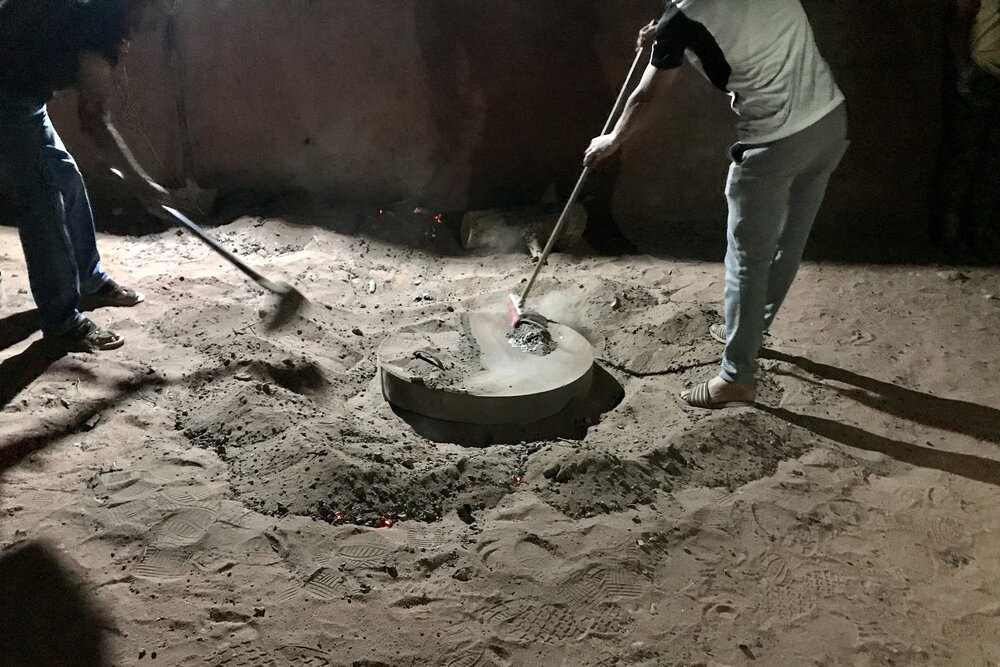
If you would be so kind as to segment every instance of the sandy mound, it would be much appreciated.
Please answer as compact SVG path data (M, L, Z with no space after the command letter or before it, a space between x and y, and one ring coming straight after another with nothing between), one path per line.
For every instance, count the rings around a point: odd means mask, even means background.
M579 400L561 417L511 432L521 437L510 446L476 450L426 442L384 402L370 350L396 331L423 331L456 318L453 307L426 300L399 304L367 294L368 316L317 302L278 334L268 335L261 324L270 312L267 301L259 307L207 304L201 308L171 309L145 326L164 342L196 353L206 361L175 390L176 426L193 444L214 451L229 467L233 491L249 508L274 515L299 514L330 521L377 525L380 519L434 521L465 506L478 510L494 507L525 483L550 480L542 497L572 518L610 513L652 502L658 492L701 486L733 488L773 473L779 461L801 454L813 439L809 434L767 414L704 415L683 408L670 392L651 402L648 393L658 376L684 374L684 368L700 369L713 363L719 349L704 333L717 316L710 310L670 301L671 289L650 290L609 280L583 279L571 296L552 292L537 303L540 310L567 324L590 323L583 331L598 343L605 366L592 399ZM518 441L542 442L558 433L582 438L589 432L587 441L517 446ZM619 434L628 432L628 446L622 447ZM624 397L616 412L601 416ZM417 324L406 324L420 308ZM693 381L703 369L688 372ZM415 424L427 421L407 414Z

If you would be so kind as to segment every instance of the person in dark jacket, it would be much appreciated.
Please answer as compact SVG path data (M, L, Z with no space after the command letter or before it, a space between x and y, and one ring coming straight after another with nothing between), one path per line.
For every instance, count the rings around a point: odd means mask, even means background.
M930 230L932 239L949 250L986 259L994 258L1000 247L1000 116L1000 0L953 0L949 34L954 91L947 96L946 130L941 155L941 174L937 181Z
M108 306L129 307L143 302L143 295L112 280L102 269L88 193L76 163L61 140L48 115L47 104L60 90L75 89L79 97L79 114L82 130L92 138L109 162L119 169L147 203L165 202L169 195L143 171L110 121L107 105L112 90L113 72L125 52L129 40L152 3L145 0L0 0L0 170L13 185L20 238L27 264L30 287L40 314L43 334L76 351L111 350L124 344L123 338L94 324L80 312Z

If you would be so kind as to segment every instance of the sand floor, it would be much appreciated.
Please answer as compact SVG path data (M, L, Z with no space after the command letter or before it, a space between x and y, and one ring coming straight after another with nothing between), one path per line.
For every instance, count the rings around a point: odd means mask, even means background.
M643 257L555 257L534 306L589 336L622 402L596 424L558 424L539 441L471 447L425 440L384 403L377 383L376 348L391 333L458 312L498 309L531 268L528 256L445 256L276 220L248 218L216 230L221 239L270 275L286 277L311 297L314 305L286 329L267 334L261 323L274 302L193 239L170 232L143 238L101 238L105 265L118 280L146 291L149 302L136 309L100 311L93 318L128 337L119 352L51 358L33 333L24 267L14 231L0 228L0 483L0 593L7 618L49 620L34 645L71 646L79 661L40 664L83 664L91 612L115 665L294 666L769 666L1000 665L1000 381L1000 271L981 269L807 265L770 336L761 381L762 407L719 413L687 409L675 396L688 383L713 374L721 349L705 332L719 317L721 266ZM17 566L40 572L34 579L13 576Z

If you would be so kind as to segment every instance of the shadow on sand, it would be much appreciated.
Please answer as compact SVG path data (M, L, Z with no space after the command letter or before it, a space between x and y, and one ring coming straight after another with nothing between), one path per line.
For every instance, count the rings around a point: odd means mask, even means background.
M857 374L850 371L765 348L761 353L762 358L794 365L816 377L845 384L851 388L836 387L826 384L822 386L865 405L902 419L968 436L992 443L1000 443L1000 410L964 401L942 398ZM1000 461L989 458L940 450L882 436L827 418L793 412L784 408L760 405L760 409L789 423L806 429L821 437L852 447L879 453L915 466L934 469L964 477L968 479L1000 486ZM779 369L778 374L790 375L807 382L816 382Z
M86 591L86 583L76 576L55 548L42 541L18 541L0 553L0 667L104 667L112 664L105 646L105 637L111 622ZM0 407L6 406L54 363L65 356L65 351L41 339L32 344L24 351L0 362ZM24 341L38 330L37 311L31 310L0 319L0 352ZM0 446L0 478L27 455L53 441L43 442L16 441ZM60 436L70 432L68 427L60 430Z
M112 665L104 640L111 622L85 591L84 583L78 579L52 546L40 541L20 542L0 553L0 667L103 667Z
M66 356L66 349L43 339L33 343L21 353L8 358L0 363L0 408L7 406L25 389L41 376L51 365Z
M37 310L34 309L13 314L0 319L0 352L23 342L40 329L40 322Z
M112 664L105 640L114 627L110 615L99 607L87 590L89 585L77 576L54 548L41 541L19 541L0 552L0 667L108 667ZM169 384L163 377L148 375L132 380L118 383L110 395L81 405L62 418L48 423L43 433L27 433L0 443L0 482L7 472L33 454L46 450L79 429L89 418L111 408L148 387ZM44 372L46 365L52 363L52 350L39 340L21 354L3 362L0 372L5 391L9 393L17 386L24 388ZM204 369L186 379L196 381L235 372L235 367ZM11 382L9 373L17 374L19 381ZM0 512L0 522L7 516ZM0 536L6 536L6 531L0 530Z

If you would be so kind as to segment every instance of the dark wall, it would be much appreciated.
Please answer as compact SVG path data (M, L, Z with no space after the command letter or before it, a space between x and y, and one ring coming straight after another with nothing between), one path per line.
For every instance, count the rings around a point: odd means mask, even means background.
M312 190L350 201L382 203L409 197L441 210L535 203L554 188L563 197L577 175L582 151L602 124L632 57L636 29L659 12L659 0L323 0L181 0L176 20L177 67L172 67L163 31L140 36L123 68L119 112L125 130L159 178L177 183L184 179L182 125L186 123L192 173L202 185ZM817 237L905 238L921 232L940 122L943 7L947 0L806 0L822 48L850 100L853 146L834 182ZM735 136L727 99L689 71L658 108L658 122L626 151L618 167L600 176L621 227L644 247L668 247L693 228L680 221L721 221L724 217L725 149ZM56 122L90 171L99 167L87 142L74 134L73 100L54 103ZM184 104L183 124L178 121L175 102L180 90Z
M885 244L910 245L923 238L941 127L945 0L804 0L820 46L849 102L852 146L834 178L811 244L814 255L850 257ZM668 250L708 231L721 238L720 226L689 223L725 220L725 202L722 189L728 165L723 155L735 136L728 99L710 89L690 71L660 107L660 122L637 141L624 158L614 200L617 217L630 238L645 246ZM878 252L866 254L868 259L878 259Z

